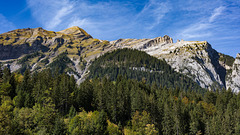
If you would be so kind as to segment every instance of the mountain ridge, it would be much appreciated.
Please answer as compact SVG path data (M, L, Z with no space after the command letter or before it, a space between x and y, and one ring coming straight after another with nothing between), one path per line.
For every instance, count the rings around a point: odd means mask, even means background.
M199 84L202 88L206 88L210 90L214 90L224 88L231 88L234 92L238 92L240 89L240 84L238 84L239 78L234 76L240 75L238 69L239 65L237 60L229 56L220 53L213 49L207 41L187 41L181 40L174 43L172 38L166 35L164 36L151 39L121 39L113 41L110 41L95 39L84 30L76 26L57 32L44 30L43 28L25 29L19 29L0 34L0 57L1 63L9 65L13 70L11 71L16 71L22 68L24 64L33 71L41 70L54 61L57 56L62 53L65 53L73 63L68 74L75 76L79 83L82 82L88 73L88 68L94 59L102 55L107 52L110 52L116 49L126 48L130 48L144 51L150 55L158 58L159 59L164 59L176 71L186 75ZM42 56L36 56L28 59L28 66L24 63L20 64L16 62L28 55L35 53L36 52L43 52ZM49 62L47 63L42 63L46 58ZM230 63L236 63L232 65L232 67Z

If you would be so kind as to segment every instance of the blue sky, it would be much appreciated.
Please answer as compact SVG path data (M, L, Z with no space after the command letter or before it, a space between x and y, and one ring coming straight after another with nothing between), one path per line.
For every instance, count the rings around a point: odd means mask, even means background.
M199 41L206 40L218 51L235 57L236 53L240 53L240 0L97 0L16 0L6 0L1 1L0 10L0 34L14 29L43 27L45 29L55 31L59 31L72 26L78 26L84 29L95 38L106 40L115 40L121 38L153 38L161 36L168 35L173 38L176 43L176 39L195 40Z

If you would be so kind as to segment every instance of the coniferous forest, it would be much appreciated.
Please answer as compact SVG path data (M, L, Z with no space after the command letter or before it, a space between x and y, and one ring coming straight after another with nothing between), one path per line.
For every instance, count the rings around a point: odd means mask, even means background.
M183 75L175 73L164 61L160 61L150 58L141 52L134 52L125 49L124 53L118 50L102 56L94 61L90 71L89 78L78 86L73 76L48 69L40 72L31 73L28 68L23 74L17 73L12 73L8 68L0 69L0 134L3 135L30 135L34 134L39 135L45 135L49 134L58 135L77 135L92 134L101 135L105 134L114 135L122 134L129 135L149 135L162 134L166 135L177 134L181 135L184 134L194 135L207 134L240 134L240 94L233 93L229 90L221 89L214 92L205 90L196 86L196 84ZM138 55L135 59L136 63L142 63L143 65L132 65L132 56ZM108 62L113 65L114 71L108 65L105 66L99 62ZM147 74L140 76L139 67L145 67L143 74ZM95 68L98 64L103 68ZM128 64L125 59L129 58ZM102 71L95 72L97 69ZM110 62L114 61L115 65ZM127 52L131 52L130 56ZM157 74L153 75L154 71ZM136 77L141 76L141 78Z
M134 79L145 82L148 84L156 83L159 86L170 88L179 88L185 90L191 90L198 91L204 93L205 89L201 88L198 84L188 77L179 73L174 71L171 66L167 64L165 60L160 60L155 57L151 56L144 52L138 50L130 49L124 48L126 49L118 49L110 53L106 53L106 54L101 56L94 61L89 68L90 72L89 74L89 78L99 78L106 77L113 81L115 81L118 75L123 75L130 79Z

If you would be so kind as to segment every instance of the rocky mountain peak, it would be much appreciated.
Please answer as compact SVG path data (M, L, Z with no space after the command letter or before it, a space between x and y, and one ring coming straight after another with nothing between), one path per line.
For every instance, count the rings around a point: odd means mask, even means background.
M33 30L37 31L41 31L45 30L41 27L36 27L38 28L33 28Z
M239 71L240 63L240 53L238 53L231 69L232 72L229 75L228 73L226 84L227 89L229 88L234 92L238 93L240 90L240 69Z
M240 60L240 53L238 53L236 57L237 58L239 58Z
M162 37L158 37L154 39L155 43L173 43L173 39L167 35L166 35Z
M240 53L238 53L234 62L234 64L240 65Z
M73 26L73 27L68 28L64 30L57 32L60 33L67 34L67 35L82 36L90 36L86 31L82 29L77 26Z

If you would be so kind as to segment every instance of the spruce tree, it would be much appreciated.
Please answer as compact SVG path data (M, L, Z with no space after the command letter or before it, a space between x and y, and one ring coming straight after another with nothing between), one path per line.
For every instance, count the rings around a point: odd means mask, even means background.
M2 79L3 76L3 71L2 71L2 64L0 63L0 80ZM1 81L0 81L1 82Z
M11 72L9 68L7 67L5 67L3 71L3 75L2 76L4 84L5 83L9 82L9 81L11 78Z

